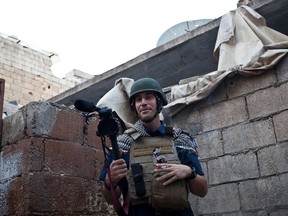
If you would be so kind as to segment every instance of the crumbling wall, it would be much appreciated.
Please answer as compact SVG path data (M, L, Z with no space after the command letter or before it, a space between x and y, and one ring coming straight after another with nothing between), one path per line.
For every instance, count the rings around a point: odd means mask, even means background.
M261 75L253 77L245 77L238 75L227 79L206 99L187 107L173 118L173 123L177 126L183 127L195 135L198 145L199 155L209 183L209 191L207 196L203 199L191 197L192 205L198 215L262 215L281 216L288 215L288 127L288 56L275 67Z

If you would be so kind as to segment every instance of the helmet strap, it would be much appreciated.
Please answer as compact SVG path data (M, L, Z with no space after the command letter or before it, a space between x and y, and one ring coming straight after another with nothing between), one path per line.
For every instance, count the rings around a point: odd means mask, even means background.
M161 97L160 99L157 93L155 95L157 102L156 101L157 105L157 109L158 113L160 113L162 109L162 104Z
M135 101L134 97L130 105L130 107L132 112L136 112L137 114L135 105Z

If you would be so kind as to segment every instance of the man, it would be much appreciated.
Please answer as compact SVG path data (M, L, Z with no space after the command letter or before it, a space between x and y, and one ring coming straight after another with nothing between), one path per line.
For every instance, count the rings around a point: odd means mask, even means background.
M179 207L181 203L176 204L176 194L187 186L190 192L196 196L203 197L208 193L208 186L197 155L195 142L190 135L178 128L172 128L171 133L167 133L168 130L164 122L160 120L160 113L162 109L168 102L166 97L157 81L150 78L143 78L134 82L131 88L130 95L130 102L131 108L136 114L139 119L130 131L118 136L117 140L119 147L123 153L123 158L117 160L107 159L106 164L101 173L100 178L104 183L102 192L104 197L108 203L113 204L113 197L111 189L120 197L120 190L119 183L121 179L128 177L130 197L129 215L141 216L168 215L193 216L190 204ZM162 196L164 191L169 189L172 185L177 185L179 189L173 189L174 192L169 192L164 199L157 203L157 197ZM148 154L140 156L133 154L135 145L141 149L141 145ZM171 149L176 149L175 153L177 160L173 156L173 152L166 155L160 155L162 150L168 149L169 153ZM160 195L154 196L156 190L161 190ZM172 147L169 149L169 142L166 140L172 140ZM157 188L153 190L153 185L158 184ZM149 145L153 147L150 155ZM168 144L159 143L159 139L164 142ZM153 138L160 138L154 142ZM136 164L137 170L132 166ZM151 170L151 162L154 166ZM109 169L109 175L106 173ZM141 144L138 143L140 138ZM150 161L146 160L151 157ZM149 143L146 147L145 143ZM135 194L131 194L134 190ZM183 191L179 195L183 195ZM182 182L185 182L184 187ZM155 159L153 161L153 154ZM186 198L188 203L188 196Z

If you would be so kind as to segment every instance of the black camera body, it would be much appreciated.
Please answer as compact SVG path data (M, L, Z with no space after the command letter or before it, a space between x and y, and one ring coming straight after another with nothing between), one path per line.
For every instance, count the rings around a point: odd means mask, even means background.
M97 136L108 136L115 135L117 134L119 130L118 126L117 119L113 118L112 111L112 109L105 107L103 108L101 108L98 112L100 120L98 127Z

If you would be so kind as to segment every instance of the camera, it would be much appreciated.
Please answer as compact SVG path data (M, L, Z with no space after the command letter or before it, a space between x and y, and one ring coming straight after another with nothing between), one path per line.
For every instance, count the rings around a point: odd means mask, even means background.
M119 129L118 126L117 119L113 118L112 113L112 109L105 107L103 108L101 108L98 112L100 120L98 127L97 135L100 136L109 136L117 134Z

